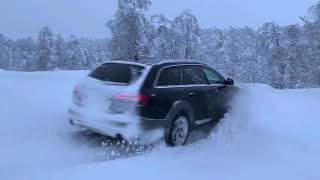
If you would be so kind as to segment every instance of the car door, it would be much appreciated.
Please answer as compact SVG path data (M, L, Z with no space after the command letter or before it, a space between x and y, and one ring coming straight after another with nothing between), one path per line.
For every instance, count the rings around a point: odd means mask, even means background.
M202 67L197 65L184 65L183 68L183 84L185 91L187 95L185 100L190 103L193 108L195 117L195 122L201 122L205 121L210 117L207 110L205 102L206 102L205 91L206 86L208 86L208 82L205 75L202 70Z
M150 102L149 107L151 111L149 116L155 119L164 119L167 114L170 110L175 102L180 100L183 99L184 91L185 90L181 87L182 85L182 67L180 66L169 66L167 67L163 67L159 72L159 74L155 84L155 86L152 92L152 96Z
M217 119L221 117L226 111L226 103L225 96L227 88L227 85L225 84L225 80L222 75L221 75L216 71L208 67L204 66L202 68L205 75L209 83L209 85L206 89L206 99L207 109L211 117L215 119Z

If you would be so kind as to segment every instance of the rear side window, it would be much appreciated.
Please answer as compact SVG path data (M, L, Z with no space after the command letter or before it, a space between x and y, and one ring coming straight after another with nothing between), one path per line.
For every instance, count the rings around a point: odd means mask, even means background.
M166 68L161 71L158 81L157 86L174 86L181 85L182 83L182 69L179 67L168 67L170 68Z
M107 63L97 68L93 71L91 72L89 76L96 79L112 83L123 84L130 84L137 80L142 75L144 68L144 67L136 65L125 64L111 63Z
M186 85L207 85L208 83L208 81L202 69L202 67L198 66L185 66L183 72L183 84Z

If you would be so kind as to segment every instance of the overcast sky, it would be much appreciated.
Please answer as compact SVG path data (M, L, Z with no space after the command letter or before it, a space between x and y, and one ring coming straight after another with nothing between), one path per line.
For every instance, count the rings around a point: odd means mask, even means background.
M86 37L96 38L105 37L109 34L105 24L107 20L113 17L117 7L117 0L0 0L0 32L9 37L16 38L30 36L36 36L41 27L47 25L51 27L55 33L60 33L67 37L71 34ZM153 4L150 10L151 14L160 13L165 15L169 18L173 18L181 13L183 9L191 9L198 18L199 22L202 27L215 27L224 28L232 26L238 27L247 25L253 27L257 27L268 21L273 21L282 25L294 24L300 22L299 17L307 14L307 10L310 6L315 4L318 0L152 0Z

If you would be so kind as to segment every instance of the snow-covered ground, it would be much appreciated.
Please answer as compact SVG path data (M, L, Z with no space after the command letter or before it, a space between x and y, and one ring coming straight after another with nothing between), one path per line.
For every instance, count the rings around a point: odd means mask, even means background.
M137 155L110 161L111 157L120 153L114 148L110 148L102 145L103 140L88 136L77 135L72 127L68 126L66 110L69 105L73 86L87 74L83 71L75 72L62 71L51 72L23 73L0 71L0 180L42 180L46 179L61 180L80 180L89 179L93 180L118 179L159 179L163 180L176 179L192 180L196 179L245 180L251 179L268 180L272 179L309 180L319 180L320 153L320 117L319 110L320 89L300 90L275 90L265 85L243 85L241 93L234 103L232 112L226 117L211 137L184 147L177 148L157 147L152 150Z

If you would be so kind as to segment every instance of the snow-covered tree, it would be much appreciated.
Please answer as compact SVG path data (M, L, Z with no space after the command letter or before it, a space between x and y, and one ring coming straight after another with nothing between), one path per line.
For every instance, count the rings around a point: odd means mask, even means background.
M65 66L68 69L73 69L78 70L83 69L84 65L86 64L87 58L83 48L81 48L79 40L76 36L72 35L68 44L67 45L67 58Z
M314 5L309 8L309 11L312 16L313 20L313 22L319 24L320 26L320 2L318 2L318 3Z
M284 54L285 56L283 60L284 69L283 82L284 87L289 87L293 88L297 83L302 85L305 80L305 75L306 63L304 58L306 47L302 40L303 37L304 39L303 33L302 35L303 29L298 25L289 25L291 26L284 27L283 30L283 42L285 49Z
M55 46L54 41L54 37L52 32L49 27L46 26L39 32L38 39L39 52L38 53L38 70L51 70L56 68L57 66L57 59Z
M61 69L63 69L66 65L67 56L66 51L66 43L62 36L60 34L58 35L57 35L55 40L55 44L57 59L57 67Z
M148 8L151 4L151 0L118 0L118 9L115 16L113 20L108 21L107 25L112 33L112 39L110 45L111 52L113 57L131 57L146 56L150 54L150 49L152 42L153 26L145 16L144 13Z
M172 59L174 58L175 40L176 35L172 28L172 23L170 20L166 19L164 15L153 15L151 19L153 24L155 27L154 41L154 45L153 49L152 56L155 57L163 59Z
M197 18L194 16L190 10L184 10L182 14L174 19L173 24L173 30L176 34L177 36L175 37L177 50L176 50L178 58L185 59L197 59L198 57L199 46L200 40L200 29Z
M5 35L0 34L0 69L9 69L10 63L9 64L10 58L10 53L6 43L7 41L5 37L3 36Z
M283 65L284 54L283 47L281 43L282 30L279 26L272 22L270 23L265 23L258 31L259 44L258 47L259 51L258 52L261 59L262 57L267 64L267 69L269 77L269 82L267 82L271 84L275 87L277 87L281 88L283 83L284 67L285 69L284 63Z
M22 70L29 71L36 70L37 66L36 63L37 57L36 59L37 51L37 46L34 40L30 37L27 38L19 39L17 39L14 43L16 48L20 50L19 51L18 59L15 60L16 62L17 60L15 69L18 70Z

